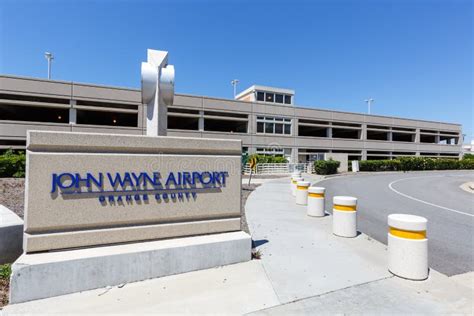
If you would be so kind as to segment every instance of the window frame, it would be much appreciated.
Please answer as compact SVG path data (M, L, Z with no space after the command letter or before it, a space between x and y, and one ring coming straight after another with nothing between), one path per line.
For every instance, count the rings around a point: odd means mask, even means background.
M291 136L292 132L293 120L289 118L281 117L261 116L257 116L256 123L257 125L256 134L270 135L274 135ZM281 125L281 133L277 133L277 129L276 125ZM261 127L263 123L263 132L259 132L259 123ZM267 129L267 124L268 126L272 125L272 127ZM269 132L271 128L272 132Z

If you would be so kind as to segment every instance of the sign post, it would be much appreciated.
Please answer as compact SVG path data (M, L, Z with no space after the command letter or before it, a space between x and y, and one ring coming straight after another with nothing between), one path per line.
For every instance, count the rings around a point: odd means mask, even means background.
M257 172L256 171L257 167L257 158L255 157L251 157L253 158L250 158L249 162L250 170L251 168L249 179L248 185L250 185L253 171Z

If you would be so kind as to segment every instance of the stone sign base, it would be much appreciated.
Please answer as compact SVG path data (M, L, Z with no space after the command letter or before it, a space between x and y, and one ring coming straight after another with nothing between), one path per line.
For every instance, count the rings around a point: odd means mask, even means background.
M116 285L187 272L247 261L251 260L251 238L247 233L240 231L227 233L136 243L73 250L42 253L24 254L13 264L10 288L10 303L12 304Z

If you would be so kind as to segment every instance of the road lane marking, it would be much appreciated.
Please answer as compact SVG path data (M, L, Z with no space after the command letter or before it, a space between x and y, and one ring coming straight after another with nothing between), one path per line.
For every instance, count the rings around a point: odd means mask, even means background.
M431 176L413 177L405 178L396 180L391 182L388 186L391 190L400 195L418 202L426 204L435 207L449 211L464 215L471 217L474 217L474 215L457 210L449 208L432 203L416 198L401 192L397 190L393 187L393 184L406 180L419 178L434 177L444 177L444 174L443 176L439 175L440 176Z

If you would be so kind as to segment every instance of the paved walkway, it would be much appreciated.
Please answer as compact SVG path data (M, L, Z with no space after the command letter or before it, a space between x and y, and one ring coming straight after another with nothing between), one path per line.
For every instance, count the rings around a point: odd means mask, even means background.
M351 239L342 238L332 235L331 216L320 218L314 218L306 216L306 207L296 205L290 193L288 178L267 183L260 187L249 198L246 205L246 213L252 235L262 255L262 264L281 305L256 313L260 314L274 314L303 313L307 314L332 313L472 313L473 304L472 273L464 276L470 280L471 287L432 270L428 281L418 282L405 280L392 276L387 270L387 255L385 246L363 234Z
M250 195L246 207L246 214L255 243L262 254L262 259L240 264L193 272L114 287L90 291L8 306L5 310L5 315L28 313L48 313L71 314L87 313L102 314L235 314L258 314L269 315L339 313L422 313L426 314L441 313L472 313L473 292L472 283L474 275L470 274L449 278L432 270L428 281L416 282L399 279L388 273L386 267L386 250L384 245L373 240L362 234L353 239L337 238L331 234L331 216L320 219L307 217L305 208L296 205L289 189L289 178L266 182ZM312 177L313 182L319 177Z

